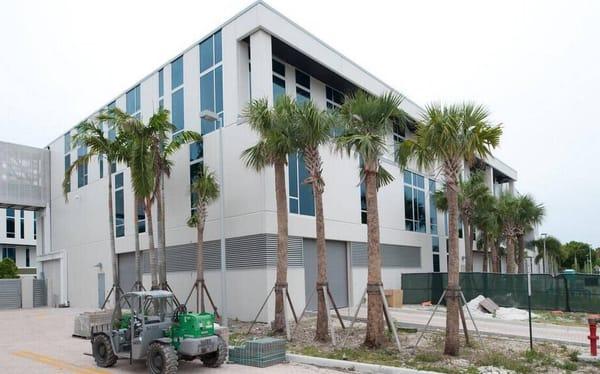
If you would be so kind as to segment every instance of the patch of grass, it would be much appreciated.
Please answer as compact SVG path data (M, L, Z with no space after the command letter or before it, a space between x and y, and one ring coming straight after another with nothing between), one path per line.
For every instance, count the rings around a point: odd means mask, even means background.
M528 374L533 372L532 368L525 363L521 361L518 357L509 357L501 353L497 352L490 352L485 354L480 358L476 361L477 366L491 366L500 367L520 373Z
M565 361L561 366L560 364L560 368L568 372L574 371L578 369L578 365L574 362L570 361Z
M415 362L416 361L427 363L431 363L440 361L444 358L443 357L441 353L433 352L420 352L422 353L417 353L414 358Z
M373 350L365 348L350 349L352 348L339 349L329 352L321 350L313 346L306 346L299 349L297 353L309 356L320 357L332 359L353 361L391 366L401 366L403 362L399 360L397 351L384 349Z
M579 358L578 357L580 353L579 352L575 350L570 350L568 354L569 360L572 362L578 362L579 360Z

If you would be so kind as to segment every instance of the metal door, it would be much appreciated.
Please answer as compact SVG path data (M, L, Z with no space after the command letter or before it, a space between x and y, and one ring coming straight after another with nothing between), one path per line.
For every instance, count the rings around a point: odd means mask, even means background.
M16 309L21 308L21 279L2 279L0 282L0 309Z
M345 242L333 241L326 241L327 253L327 273L330 290L338 307L348 307L348 284L347 247ZM304 239L303 243L304 251L305 285L306 301L315 288L317 276L317 264L316 241L313 239ZM314 296L307 310L316 310L316 296Z

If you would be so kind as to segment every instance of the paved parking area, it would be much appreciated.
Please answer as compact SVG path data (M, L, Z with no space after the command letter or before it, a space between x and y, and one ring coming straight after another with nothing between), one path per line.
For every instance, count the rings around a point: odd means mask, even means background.
M72 309L36 308L38 309L6 310L0 311L0 373L6 374L61 373L91 374L98 373L147 373L144 363L135 363L131 366L127 360L120 360L115 367L108 369L103 369L96 367L91 355L91 345L89 341L72 337L74 317L84 310ZM293 364L279 365L268 368L262 369L236 365L225 365L218 369L204 368L199 361L187 362L181 361L179 371L181 373L225 374L230 373L270 373L303 374L308 373L331 374L339 372L303 365Z

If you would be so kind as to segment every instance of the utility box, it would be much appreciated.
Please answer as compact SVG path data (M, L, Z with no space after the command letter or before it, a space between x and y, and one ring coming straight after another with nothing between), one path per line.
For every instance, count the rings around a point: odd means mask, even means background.
M403 305L403 290L401 289L387 289L389 290L384 290L385 297L389 307L396 308L401 308Z

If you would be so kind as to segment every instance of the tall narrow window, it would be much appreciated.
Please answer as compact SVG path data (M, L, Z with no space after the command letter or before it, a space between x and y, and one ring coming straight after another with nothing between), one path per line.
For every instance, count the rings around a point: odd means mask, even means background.
M171 120L176 129L175 129L174 133L184 130L184 76L183 71L184 67L183 62L183 55L171 62L171 91L172 99Z
M70 133L66 133L63 137L64 141L64 168L65 174L71 165L70 152L71 154L71 138ZM71 188L70 177L66 184L66 189L65 187L66 192L70 192Z
M84 163L77 166L78 184L78 188L80 188L88 184L88 163L86 162ZM77 152L78 158L79 159L83 157L87 154L87 147L82 146L78 148Z
M363 224L367 224L367 212L366 191L366 183L367 182L363 181L360 184L360 195L361 215L361 223Z
M273 82L273 99L275 103L279 97L286 94L285 71L285 65L277 60L272 60Z
M104 175L104 157L103 155L99 155L98 157L99 171L99 178L102 179Z
M115 237L123 237L125 234L125 222L124 199L124 189L123 172L115 175L114 185L115 187L115 200L114 204L115 208L114 212L115 216Z
M159 108L164 108L164 71L162 68L158 73L158 82L159 102Z
M203 145L202 141L190 144L190 187L201 174L203 170ZM197 198L196 194L192 192L191 195L191 209L192 213L196 210Z
M433 271L435 272L439 272L440 270L440 262L439 237L435 236L432 236L432 243L433 263Z
M434 179L429 179L429 196L430 200L429 204L430 208L429 213L430 211L430 233L433 235L437 235L438 233L437 210L435 198L436 188L436 183Z
M9 238L15 238L15 213L13 208L7 208L6 211L6 237Z
M315 216L314 197L311 185L304 182L308 175L306 169L303 155L299 153L288 154L288 168L289 190L289 197L290 213L293 213L312 216Z
M344 101L344 94L340 91L333 88L329 86L326 86L326 105L328 110L332 111L339 110ZM342 127L332 127L331 131L331 135L334 137L341 135L342 131Z
M207 134L217 129L222 126L223 114L223 78L222 63L221 40L221 35L220 31L200 43L200 110L203 111L207 110L216 113L219 117L221 121L213 121L205 119L201 119L201 134Z
M425 192L425 184L423 176L404 170L404 189L405 211L405 227L407 231L426 232Z
M21 209L20 212L20 238L23 239L25 238L25 214L23 209Z
M132 116L136 117L137 119L141 119L141 98L140 85L138 85L126 93L126 112Z
M37 211L34 211L33 214L33 234L34 240L37 240Z
M299 105L311 99L310 90L310 76L297 69L295 70L296 78L296 100Z
M138 205L137 219L138 229L138 233L144 233L146 230L146 221L145 208L145 204L142 200Z
M26 267L30 267L30 249L28 248L26 248L25 259L25 263L26 261L25 265Z

